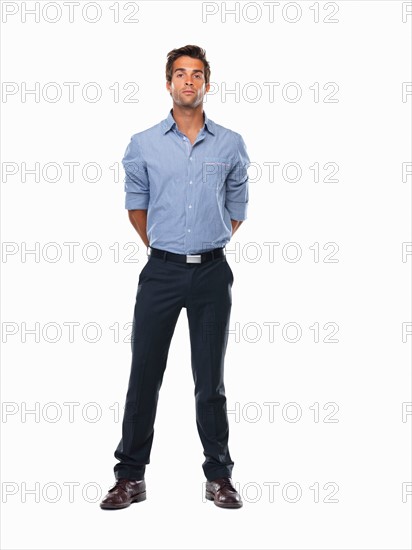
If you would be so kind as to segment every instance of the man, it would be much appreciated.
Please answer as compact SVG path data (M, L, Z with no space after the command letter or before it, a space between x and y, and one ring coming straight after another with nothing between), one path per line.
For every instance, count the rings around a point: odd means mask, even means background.
M228 446L229 433L223 372L232 300L231 289L234 277L225 255L225 246L246 217L248 202L248 155L241 135L212 122L203 110L203 99L210 87L210 66L201 47L189 45L169 52L166 67L166 87L173 100L173 107L165 120L146 130L133 135L124 156L126 204L131 222L147 248L148 259L139 276L132 329L132 362L122 428L122 437L114 455L119 461L114 468L116 482L100 504L103 509L119 509L146 499L145 465L149 463L157 404L171 340L181 309L186 308L189 326L191 347L191 363L195 387L196 417L197 427L206 458L202 466L206 479L206 498L223 508L240 508L243 502L232 484L231 476L233 465Z

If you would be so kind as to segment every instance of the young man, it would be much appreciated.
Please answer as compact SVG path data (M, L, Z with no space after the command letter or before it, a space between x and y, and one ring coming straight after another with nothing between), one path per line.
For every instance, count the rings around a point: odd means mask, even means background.
M139 276L133 321L132 342L132 364L123 420L121 440L114 454L119 461L114 468L116 482L100 504L103 509L119 509L146 499L145 465L149 463L158 398L171 341L181 309L186 308L190 333L192 370L194 379L197 427L206 458L202 466L206 479L206 498L223 508L241 508L242 502L231 481L233 462L229 453L228 442L229 433L224 382L224 360L227 343L232 296L233 274L225 256L225 246L246 217L248 202L248 157L242 136L211 121L203 110L203 99L210 87L210 66L201 47L189 45L169 52L166 67L166 87L173 100L173 107L166 118L158 124L132 136L124 157L126 204L131 222L147 248L148 259Z

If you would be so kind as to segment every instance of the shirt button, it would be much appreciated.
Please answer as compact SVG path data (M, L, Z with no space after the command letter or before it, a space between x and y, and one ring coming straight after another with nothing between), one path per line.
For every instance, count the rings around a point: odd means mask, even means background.
M190 181L189 184L192 184L192 181Z
M186 141L186 137L183 137L183 140Z
M192 205L189 205L189 208L192 208Z
M192 161L192 157L189 157L189 160Z
M190 230L192 229L188 229L188 232L192 231Z

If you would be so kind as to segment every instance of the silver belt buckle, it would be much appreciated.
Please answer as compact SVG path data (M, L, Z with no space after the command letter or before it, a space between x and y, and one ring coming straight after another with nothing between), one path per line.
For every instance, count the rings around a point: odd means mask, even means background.
M194 255L186 255L186 263L201 263L201 254L196 254Z

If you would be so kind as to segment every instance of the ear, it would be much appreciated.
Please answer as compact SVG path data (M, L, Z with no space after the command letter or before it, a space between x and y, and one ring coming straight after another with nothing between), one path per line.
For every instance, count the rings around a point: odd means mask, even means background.
M166 88L169 93L171 92L171 85L167 80L166 82Z
M205 87L205 92L208 93L210 88L210 81Z

